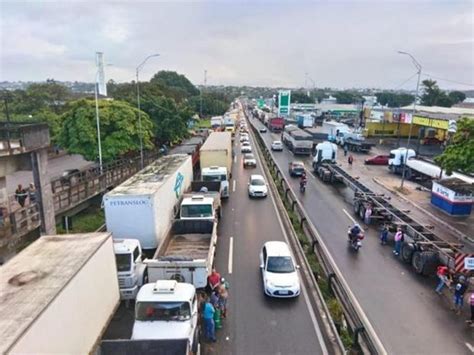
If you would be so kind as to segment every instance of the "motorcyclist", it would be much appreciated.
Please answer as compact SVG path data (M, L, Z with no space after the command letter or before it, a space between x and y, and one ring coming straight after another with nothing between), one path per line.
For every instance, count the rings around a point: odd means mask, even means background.
M350 229L349 233L349 237L351 241L352 243L356 237L357 238L362 231L362 230L359 224L355 223L353 227Z
M300 183L300 187L305 187L307 183L307 178L306 173L304 170L301 176Z

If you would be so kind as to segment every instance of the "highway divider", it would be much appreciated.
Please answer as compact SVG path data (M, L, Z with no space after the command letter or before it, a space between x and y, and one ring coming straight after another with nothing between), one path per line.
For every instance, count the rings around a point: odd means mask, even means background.
M330 310L330 314L346 347L353 351L358 350L363 353L378 354L388 354L360 305L350 289L337 265L329 252L317 230L308 217L305 210L299 201L279 167L276 163L255 126L249 120L256 142L278 189L283 203L286 207L294 228L304 238L299 238L301 247L306 249L306 262L311 265L314 278L317 282L316 287L323 289L327 288L329 292L323 293ZM345 332L348 328L352 337L352 344L348 343ZM342 315L339 311L342 306Z

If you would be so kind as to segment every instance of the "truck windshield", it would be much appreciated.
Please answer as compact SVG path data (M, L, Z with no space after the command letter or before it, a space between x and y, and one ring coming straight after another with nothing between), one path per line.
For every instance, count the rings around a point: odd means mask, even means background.
M286 257L280 256L278 257L270 257L268 258L267 267L266 271L274 273L291 273L295 271L294 266L291 257L287 256Z
M182 321L189 320L191 316L190 306L188 302L137 302L136 307L136 320L143 321Z
M181 208L181 217L190 218L195 218L212 217L212 205L208 204L202 205L182 205Z
M203 178L203 181L225 181L227 177L226 177L225 173L224 175L205 175L201 178Z
M117 271L119 272L123 272L130 271L131 269L131 254L117 254L115 255L116 259Z

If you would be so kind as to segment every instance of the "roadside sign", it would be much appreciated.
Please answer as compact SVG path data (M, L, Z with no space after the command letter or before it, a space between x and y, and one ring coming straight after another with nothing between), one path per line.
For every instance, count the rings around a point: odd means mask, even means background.
M469 270L474 270L474 257L468 257L464 258L464 269Z
M263 99L258 99L257 101L257 105L259 109L263 108L265 104L265 100Z
M279 105L278 106L278 115L281 116L289 116L290 112L291 91L289 90L280 90L279 92L278 101Z

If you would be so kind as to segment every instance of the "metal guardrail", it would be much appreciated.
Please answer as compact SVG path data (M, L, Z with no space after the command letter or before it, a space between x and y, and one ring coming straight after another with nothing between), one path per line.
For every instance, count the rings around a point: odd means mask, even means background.
M354 335L355 342L371 354L388 354L365 314L362 308L353 294L334 260L330 254L321 237L311 222L305 210L290 187L290 185L279 167L275 162L271 154L260 135L257 129L251 124L255 136L271 172L275 175L278 182L278 186L283 190L284 194L283 199L291 208L296 215L303 231L306 237L312 241L312 249L323 269L326 278L331 290L342 306L346 320Z

